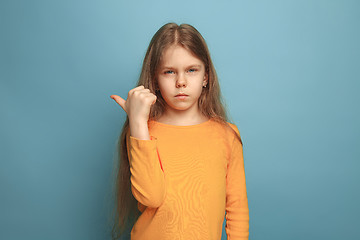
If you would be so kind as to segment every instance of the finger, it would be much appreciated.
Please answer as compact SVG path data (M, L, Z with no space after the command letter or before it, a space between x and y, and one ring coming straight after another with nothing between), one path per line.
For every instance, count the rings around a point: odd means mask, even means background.
M151 105L155 104L157 99L157 96L155 95L153 95L153 99L154 99Z
M135 92L140 93L149 93L150 91L150 89L147 89L146 88L142 89L134 90L134 94Z
M145 88L143 87L145 86L142 85L138 86L132 89L135 90L140 90Z
M116 101L123 109L126 113L127 112L126 109L125 105L126 101L122 98L120 96L114 95L109 96Z
M149 92L150 92L150 89L144 88L144 89L140 91Z
M140 98L145 100L146 98L146 103L151 105L155 103L156 101L156 97L157 99L156 95L148 91L137 91L136 93Z
M128 94L129 96L135 91L139 90L144 89L144 86L142 85L139 86L134 88L129 91Z

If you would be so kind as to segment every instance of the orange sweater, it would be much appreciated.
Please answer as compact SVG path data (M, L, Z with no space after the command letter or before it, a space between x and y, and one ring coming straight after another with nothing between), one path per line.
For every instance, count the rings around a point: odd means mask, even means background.
M131 190L138 203L138 208L142 213L132 228L131 235L132 240L191 240L195 239L212 240L221 240L222 226L226 209L226 231L228 240L240 240L248 239L249 231L249 214L246 187L242 145L235 137L231 129L227 129L211 119L200 124L187 126L174 126L150 120L148 123L151 140L142 140L132 137L128 131L127 147L130 165L131 177ZM239 134L238 128L233 124L229 124Z

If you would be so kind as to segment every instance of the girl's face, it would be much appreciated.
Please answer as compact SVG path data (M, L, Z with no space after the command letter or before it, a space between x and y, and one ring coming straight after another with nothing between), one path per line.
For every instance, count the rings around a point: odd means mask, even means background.
M181 111L191 111L191 114L195 115L200 113L198 106L198 100L201 94L203 88L207 83L208 78L205 72L205 67L203 62L188 50L178 45L172 45L163 52L162 59L157 72L157 80L160 92L166 103L166 111L178 112Z

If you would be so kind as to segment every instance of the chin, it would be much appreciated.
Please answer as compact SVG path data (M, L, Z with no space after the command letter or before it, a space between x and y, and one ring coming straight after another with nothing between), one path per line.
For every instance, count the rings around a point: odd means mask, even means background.
M169 107L174 110L180 111L184 111L188 109L190 108L188 107L184 107L174 106Z
M187 103L185 104L175 104L171 106L168 106L171 108L175 110L182 111L184 111L190 109L192 105Z

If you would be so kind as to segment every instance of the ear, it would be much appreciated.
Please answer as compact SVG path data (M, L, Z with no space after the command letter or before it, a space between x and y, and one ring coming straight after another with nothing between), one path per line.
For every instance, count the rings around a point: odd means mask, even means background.
M206 86L208 82L208 75L209 74L205 73L203 82L203 86Z

